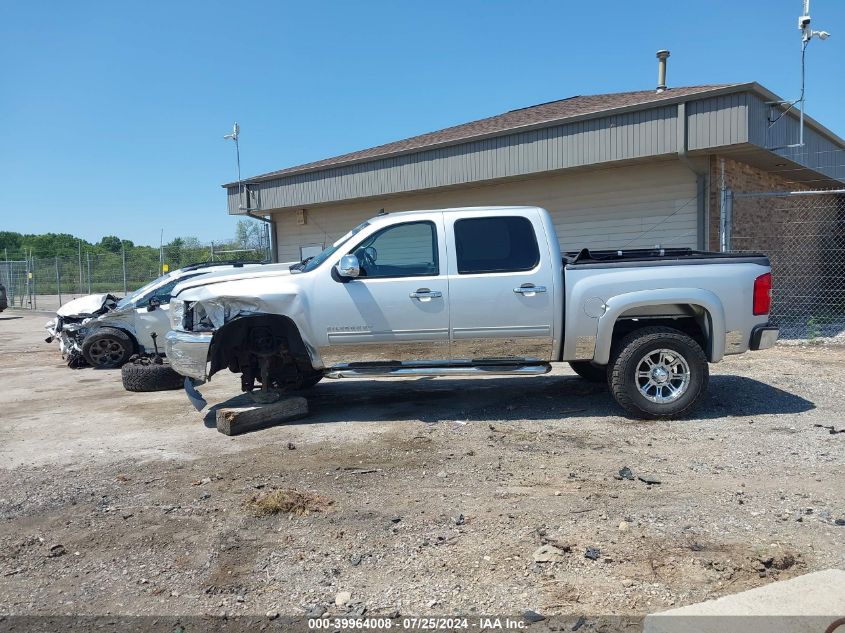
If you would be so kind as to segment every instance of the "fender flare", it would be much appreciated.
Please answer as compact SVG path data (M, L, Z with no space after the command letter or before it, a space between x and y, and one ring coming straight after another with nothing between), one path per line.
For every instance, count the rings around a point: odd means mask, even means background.
M613 330L620 316L631 308L665 304L685 304L699 306L704 310L709 320L708 348L705 352L710 362L718 362L723 358L725 347L725 317L724 308L719 298L711 291L698 288L666 288L668 289L645 290L617 295L607 300L605 313L598 319L597 342L593 360L597 364L606 365L610 360Z

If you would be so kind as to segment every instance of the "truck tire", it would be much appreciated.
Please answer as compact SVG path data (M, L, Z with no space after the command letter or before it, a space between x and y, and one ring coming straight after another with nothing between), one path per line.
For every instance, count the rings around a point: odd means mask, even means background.
M167 364L145 364L135 362L124 364L121 371L123 386L127 391L138 392L150 392L181 389L184 383L184 378L176 372Z
M616 401L633 417L641 419L673 419L682 417L691 412L704 396L709 380L709 369L706 356L698 343L688 335L669 327L647 327L633 332L624 337L613 349L608 380L611 391Z
M597 365L589 361L572 361L568 364L580 377L590 382L599 383L607 383L608 379L607 370L607 366Z
M82 354L90 366L97 368L115 368L120 367L126 363L134 353L135 344L130 335L120 329L109 327L103 327L96 330L84 339L82 346Z

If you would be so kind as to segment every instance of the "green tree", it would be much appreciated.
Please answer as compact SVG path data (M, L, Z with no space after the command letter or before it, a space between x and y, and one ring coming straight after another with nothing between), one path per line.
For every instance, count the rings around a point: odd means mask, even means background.
M97 245L99 247L103 249L112 253L117 253L121 252L122 246L122 242L119 237L113 236L104 236Z
M257 221L249 220L239 220L236 227L236 240L238 248L260 250L263 248L264 234L265 230L263 224Z
M7 231L0 231L0 252L8 253L9 258L16 259L21 248L22 235L19 233Z

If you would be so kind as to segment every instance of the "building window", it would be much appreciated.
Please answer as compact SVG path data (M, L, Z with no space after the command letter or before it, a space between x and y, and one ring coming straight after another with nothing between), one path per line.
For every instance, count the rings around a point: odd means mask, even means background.
M439 274L436 227L432 222L425 221L401 224L388 227L376 233L365 240L354 249L353 253L358 258L362 277L373 278L421 276L433 276Z
M529 271L539 264L539 251L535 234L529 219L522 217L487 217L456 220L454 225L458 270L459 274L468 274Z

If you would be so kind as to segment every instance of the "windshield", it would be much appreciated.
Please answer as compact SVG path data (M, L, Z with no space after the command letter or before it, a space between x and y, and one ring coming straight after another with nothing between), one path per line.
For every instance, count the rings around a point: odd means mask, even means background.
M174 275L176 271L174 271L161 276L129 294L118 302L116 306L119 309L127 306L160 283L164 280Z
M365 221L354 228L319 254L298 264L291 266L291 272L310 272L319 266L339 250L341 246L349 240L356 234L368 226L369 222Z

